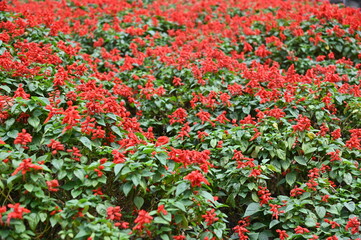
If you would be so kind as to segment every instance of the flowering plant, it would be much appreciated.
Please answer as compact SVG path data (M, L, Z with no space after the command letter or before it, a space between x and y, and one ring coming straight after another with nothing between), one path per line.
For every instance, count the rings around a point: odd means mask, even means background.
M65 0L23 1L0 1L0 238L5 239L234 239L360 239L361 197L361 83L361 14L359 10L317 1L236 1L196 0L192 1L126 0Z

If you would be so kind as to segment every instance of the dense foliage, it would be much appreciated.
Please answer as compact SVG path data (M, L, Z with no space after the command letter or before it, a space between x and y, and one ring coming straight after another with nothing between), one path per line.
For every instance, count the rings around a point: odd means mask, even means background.
M10 3L0 2L0 239L16 239L237 239L360 239L361 195L361 71L361 14L359 10L313 1L249 0L173 0L161 1L104 0L20 1L15 0Z

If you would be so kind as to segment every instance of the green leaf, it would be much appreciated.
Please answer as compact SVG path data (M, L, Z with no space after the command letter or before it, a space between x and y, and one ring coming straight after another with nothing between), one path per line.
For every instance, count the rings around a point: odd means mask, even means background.
M210 142L210 146L213 148L215 148L217 145L217 140L216 139L212 139Z
M294 142L295 144L296 138L294 135L293 137L289 137L287 141L288 147L288 149L292 149Z
M79 196L82 192L82 190L80 189L73 189L71 192L72 197L75 198Z
M134 203L138 209L142 209L140 208L142 207L144 203L144 199L142 197L138 196L134 198Z
M6 130L10 129L10 127L14 124L15 120L15 118L11 118L9 119L5 122L6 126Z
M78 169L74 171L74 174L79 180L84 181L85 175L82 169Z
M122 163L118 163L120 164L116 164L114 168L114 174L117 176L123 167L125 165Z
M302 146L302 150L303 150L305 155L316 151L318 149L315 147L311 147L309 143L304 143Z
M305 220L305 225L308 227L315 227L317 223L317 217L314 213L310 212L308 212L308 215Z
M92 150L92 143L87 137L83 136L79 139L83 144L85 146L90 150Z
M290 172L286 175L286 181L290 186L294 186L292 185L295 183L297 176L296 172L292 171Z
M354 212L354 211L356 207L355 203L351 201L352 202L344 203L344 205L350 212Z
M14 140L17 136L19 132L17 131L19 130L14 130L16 129L12 130L8 132L7 131L7 136L11 138L14 138Z
M35 213L30 213L26 218L28 221L30 228L30 229L34 231L40 220L39 215Z
M276 152L277 156L282 160L286 160L286 152L281 149L277 149Z
M64 163L64 160L62 159L53 159L51 162L54 167L58 170L60 170L62 167Z
M34 185L30 184L26 183L28 184L24 184L24 188L29 192L33 192L31 191L34 189Z
M270 237L275 237L274 236L269 230L266 230L262 232L259 234L259 236L258 240L269 240ZM270 238L272 239L274 238Z
M163 234L159 237L163 240L170 240L169 236L167 234Z
M346 184L351 185L352 181L353 181L353 177L352 177L351 173L346 173L345 172L344 177L343 179Z
M214 202L214 197L210 193L205 191L201 191L200 195L202 196L207 200L211 202Z
M26 230L26 228L23 222L17 222L15 225L15 232L18 233L24 233Z
M41 212L38 214L41 222L45 222L47 220L48 214L43 212Z
M170 223L164 219L160 217L155 217L153 221L155 223L161 224L165 224L167 225Z
M159 153L155 155L158 160L159 160L162 165L166 165L168 157L168 155L164 153Z
M326 214L326 210L325 207L321 206L316 206L315 209L317 214L320 218L324 218Z
M169 211L166 215L162 214L161 216L166 220L169 222L173 221L172 220L172 214L169 213Z
M300 165L307 166L307 162L305 158L302 156L295 156L294 158L296 162L300 164Z
M39 118L34 116L28 118L28 122L32 127L37 128L39 126L40 122Z
M222 239L223 232L222 229L216 228L214 231L214 232L218 239Z
M11 90L8 86L4 85L1 85L0 88L4 90L8 93L12 92L11 91Z
M133 187L133 183L131 182L126 182L123 186L123 187L122 189L126 197L127 195L128 197L129 192L131 191Z
M185 190L189 189L189 184L185 182L183 182L179 184L176 189L176 196L178 196L184 192Z
M186 212L186 210L184 204L178 201L178 202L173 203L174 206L178 208L184 212Z
M252 215L258 212L259 212L261 207L259 203L250 203L247 207L243 217L251 216Z
M269 229L272 229L273 227L273 226L277 225L280 221L276 219L275 219L270 222Z
M133 174L135 175L131 175L131 179L134 185L137 186L139 185L141 180L141 176L138 174Z
M119 129L118 127L113 125L111 128L115 134L116 133L118 136L122 137L123 135Z
M103 216L106 216L107 212L107 207L103 204L98 204L96 207L96 209L97 213Z
M87 236L89 236L89 232L87 231L82 227L81 229L80 227L80 230L77 235L76 235L74 239L82 239Z
M50 223L53 228L58 222L56 218L55 217L51 217L53 218L50 218Z
M247 234L250 240L258 240L259 238L259 233L249 233Z

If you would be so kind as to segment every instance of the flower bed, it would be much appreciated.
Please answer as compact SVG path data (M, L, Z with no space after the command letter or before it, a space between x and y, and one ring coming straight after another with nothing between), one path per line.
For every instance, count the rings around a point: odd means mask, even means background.
M361 14L358 10L316 1L218 1L212 0L126 1L122 0L16 1L0 4L0 239L8 239L231 239L360 239L361 195L361 84Z

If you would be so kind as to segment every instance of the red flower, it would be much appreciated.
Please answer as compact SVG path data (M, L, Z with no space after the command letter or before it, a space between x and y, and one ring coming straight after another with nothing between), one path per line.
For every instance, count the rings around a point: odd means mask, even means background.
M313 235L312 238L307 239L310 240L316 240L320 238L316 235Z
M18 134L15 140L14 139L14 144L20 144L25 146L32 141L32 136L28 133L27 133L25 129L22 129L22 132L18 133Z
M54 179L56 180L47 181L46 183L48 187L48 190L54 192L56 192L60 190L56 188L60 186L58 180Z
M114 220L120 221L119 220L121 219L122 215L120 212L121 210L120 206L115 206L117 207L108 207L107 210L107 219Z
M94 190L91 191L94 192L95 197L97 195L101 196L104 195L104 194L101 189L101 187L98 188Z
M159 205L157 211L158 213L162 213L163 215L167 215L168 213L165 209L163 204L161 205Z
M56 154L57 152L57 150L64 151L64 145L60 143L60 142L53 139L49 140L51 141L47 146L55 150L51 152L53 153L51 154Z
M213 224L215 222L219 220L220 219L216 217L215 209L212 209L208 211L207 210L206 214L205 214L201 216L205 219L205 223L206 221L208 226Z
M17 204L8 204L9 209L10 208L13 208L13 212L10 212L7 217L7 223L10 224L10 220L13 219L23 219L23 213L30 213L31 211L25 208L21 207L20 208L20 203L15 203Z
M120 221L122 222L118 222L114 223L114 226L124 229L130 228L129 227L129 223L124 221Z
M299 188L295 188L290 191L290 195L291 197L295 197L299 195L301 195L305 192L307 192L303 189Z
M244 234L249 232L249 230L245 228L250 225L250 222L249 217L247 217L243 219L245 220L241 220L239 221L237 226L232 229L237 233L240 240L246 240L250 238Z
M191 130L190 126L189 128L189 123L187 123L189 122L185 123L183 127L181 129L179 133L176 138L180 138L182 139L185 137L183 136L190 137L189 133Z
M325 222L330 224L332 229L337 228L335 227L340 227L340 223L339 225L337 222L329 220L330 219L324 219L324 223Z
M249 43L245 42L244 43L243 52L250 52L254 49L253 48Z
M203 125L206 122L210 122L212 125L212 121L210 120L211 114L202 110L196 114L197 118L198 116L199 118L202 122Z
M176 236L171 237L175 240L184 240L187 238L183 235L179 235L177 236Z
M2 213L5 213L7 211L6 206L2 206L1 208L0 206L0 225L2 225L3 224L2 219Z
M346 147L348 147L351 151L354 147L356 149L360 149L361 147L361 140L360 138L356 136L352 136L347 142L346 140Z
M270 211L272 212L272 217L276 217L274 218L278 220L279 215L280 213L284 213L283 209L282 211L277 210L282 207L281 205L273 204L269 204L270 208L271 207Z
M187 111L182 108L178 108L178 109L174 111L171 115L168 115L169 119L169 122L171 125L175 123L183 123L185 122L187 117L188 117Z
M155 145L155 146L159 146L167 144L169 142L169 138L165 136L160 136L157 140L156 144Z
M299 226L294 229L294 230L296 234L300 234L309 233L310 232L307 228L303 228L300 226Z
M262 174L262 170L260 166L256 166L258 167L252 169L251 174L250 172L249 177L256 177Z
M261 135L261 131L260 133L259 130L256 128L254 128L255 133L251 139L248 141L252 141L259 137Z
M178 78L179 77L174 77L172 82L174 86L180 86L185 84L183 82L182 84L182 79Z
M292 127L295 133L297 131L302 131L309 130L311 126L311 122L308 118L301 115L300 114L297 120L297 124L292 126Z
M81 154L79 149L75 147L72 147L72 149L66 149L68 150L66 151L70 153L71 151L73 158L71 159L74 159L76 161L80 161L80 157L83 155Z
M48 213L52 216L56 214L57 213L61 212L62 210L58 208L60 207L56 206L55 207L55 208L52 212Z
M357 217L353 217L352 219L351 217L345 227L346 230L349 230L351 227L351 233L354 234L358 233L359 232L360 222Z
M204 179L204 177L200 171L196 170L197 171L193 171L183 178L186 180L189 180L191 182L191 186L193 187L198 186L200 187L202 182L206 184L207 185L209 185L209 183L205 177Z
M266 49L265 45L262 44L255 52L255 56L256 55L260 57L266 57L270 55L272 53Z
M142 230L144 228L144 224L151 223L153 219L153 217L149 215L149 213L144 210L140 210L138 214L138 216L134 221L135 224L136 222L136 226L132 228L134 229L132 230Z
M103 167L105 166L101 165L97 168L93 170L96 172L97 172L98 177L101 177L104 173L101 171L105 168Z
M32 169L36 170L40 170L44 169L42 167L31 163L31 158L27 158L22 161L22 163L20 163L18 167L11 175L13 176L17 174L17 173L21 171L23 175L25 174Z
M78 106L72 106L72 102L70 100L68 103L69 106L68 109L65 110L62 114L66 115L65 116L62 121L62 124L67 124L63 131L69 130L70 129L78 123L79 123L79 119L81 119L81 118L78 111L76 110Z
M260 205L262 206L263 204L267 204L269 201L270 200L274 199L271 197L271 193L269 191L266 187L258 186L259 191L257 193L260 199Z
M280 240L285 240L289 235L285 232L287 231L283 230L277 229L276 231L279 235Z
M330 162L337 161L341 161L340 152L340 150L338 149L334 152L330 152L326 154L331 156Z
M326 240L338 240L338 237L336 236L333 236L326 238Z
M20 84L19 85L18 89L15 92L14 96L13 96L14 98L19 97L20 97L27 100L29 99L30 95L26 93L22 87L24 85Z
M120 163L124 163L125 161L125 155L117 150L115 148L112 152L113 157L114 159L113 158L113 163L117 164Z
M102 46L104 43L104 39L103 38L99 38L98 41L94 42L93 46L94 48Z

